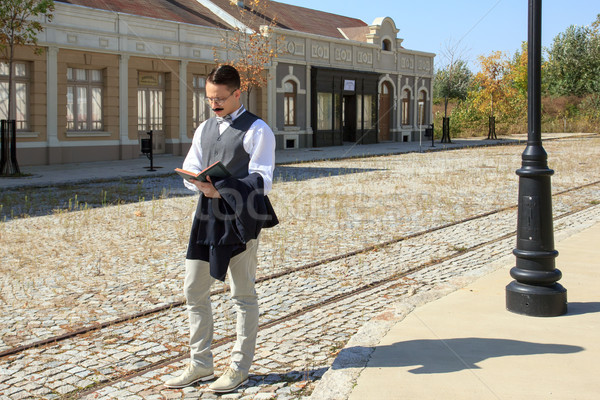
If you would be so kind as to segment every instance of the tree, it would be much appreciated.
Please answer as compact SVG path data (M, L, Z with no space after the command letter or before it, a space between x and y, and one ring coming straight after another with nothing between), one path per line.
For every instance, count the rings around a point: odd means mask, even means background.
M548 79L547 83L550 94L557 96L567 96L571 95L580 96L593 93L600 93L600 13L595 22L590 26L569 26L565 32L557 35L548 51L548 60L546 64L546 75Z
M600 27L600 14L597 14L596 20L592 23L592 30L597 34L599 33Z
M475 76L472 87L469 92L468 103L481 117L487 115L490 126L490 135L495 135L496 116L501 117L506 122L519 118L524 113L527 93L526 88L526 53L517 53L512 61L500 51L496 51L487 56L479 55L480 67L480 72ZM525 81L525 89L522 88Z
M517 53L512 61L499 51L495 51L488 56L479 56L480 66L480 71L473 80L474 84L469 92L469 96L473 105L482 113L493 117L497 114L503 116L514 115L515 99L525 99L527 94L526 87L522 86L527 79L526 72L527 53Z
M253 89L266 86L268 79L266 68L277 55L277 49L283 38L273 39L272 29L277 26L276 18L268 15L269 0L247 0L243 2L232 2L239 13L239 24L223 34L221 41L223 46L221 50L226 51L227 61L219 60L219 49L214 49L215 63L225 63L233 66L240 72L242 91L247 93L249 99Z
M504 96L503 89L503 81L505 69L505 62L503 53L499 51L495 51L487 57L482 55L478 57L480 63L481 71L477 73L474 79L476 83L476 91L479 95L475 95L475 103L477 108L484 113L488 113L489 116L494 117L495 108Z
M521 49L516 51L509 65L509 76L515 89L523 96L527 96L528 86L528 53L527 42L522 42Z
M55 3L51 0L3 0L0 4L0 58L8 62L8 81L6 117L8 121L12 120L13 107L12 102L14 50L16 46L27 45L37 46L37 34L44 29L40 21L40 17L45 17L51 21ZM20 173L15 159L8 163L8 140L4 139L2 145L2 158L3 162L0 168L0 175L11 175ZM40 54L42 49L36 47L35 51Z
M466 63L457 52L457 46L447 45L445 50L442 53L443 58L448 61L446 65L436 71L434 83L434 98L444 98L444 118L447 118L447 110L449 99L458 99L462 100L466 99L473 75Z
M434 97L444 99L444 117L447 117L447 108L449 100L454 99L462 100L466 99L473 75L468 67L466 62L462 60L458 60L452 65L449 64L446 68L438 70L435 75L434 90Z

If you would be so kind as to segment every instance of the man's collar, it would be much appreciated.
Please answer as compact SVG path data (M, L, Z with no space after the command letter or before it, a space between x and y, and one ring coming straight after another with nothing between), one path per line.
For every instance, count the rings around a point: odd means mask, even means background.
M244 105L242 104L238 109L230 114L229 114L231 117L233 122L236 118L237 118L244 112L246 111Z

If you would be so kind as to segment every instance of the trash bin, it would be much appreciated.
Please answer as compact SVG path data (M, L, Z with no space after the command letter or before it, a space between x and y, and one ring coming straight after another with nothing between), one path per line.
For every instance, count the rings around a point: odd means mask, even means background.
M433 133L433 126L432 126L425 128L425 137L432 137Z
M152 153L152 143L150 138L141 139L141 152L145 154L149 154Z

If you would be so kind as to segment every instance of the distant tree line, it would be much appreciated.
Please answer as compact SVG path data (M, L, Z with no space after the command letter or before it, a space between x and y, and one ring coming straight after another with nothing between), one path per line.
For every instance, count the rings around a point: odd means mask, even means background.
M498 51L478 57L480 71L474 75L469 69L467 62L463 57L457 56L455 48L446 48L442 55L445 63L435 71L434 100L438 110L434 118L436 122L443 117L448 117L448 105L451 104L451 131L453 135L486 135L489 117L494 117L504 133L526 133L527 93L527 45L525 41L512 57ZM572 25L555 37L551 46L545 49L542 64L542 89L543 93L542 114L542 129L546 131L579 131L598 132L600 119L600 13L589 27Z

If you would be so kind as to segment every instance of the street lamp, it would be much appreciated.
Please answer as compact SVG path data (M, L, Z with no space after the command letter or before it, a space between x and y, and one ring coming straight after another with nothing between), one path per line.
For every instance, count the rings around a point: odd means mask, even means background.
M522 155L522 167L515 172L519 177L517 247L512 251L516 258L516 266L511 269L510 274L514 280L506 288L506 306L509 311L530 316L557 316L566 313L567 309L566 289L557 282L562 276L561 272L555 268L555 259L559 254L554 248L554 243L550 177L555 172L547 167L547 154L542 145L541 130L541 0L529 0L528 25L528 139L526 148Z

